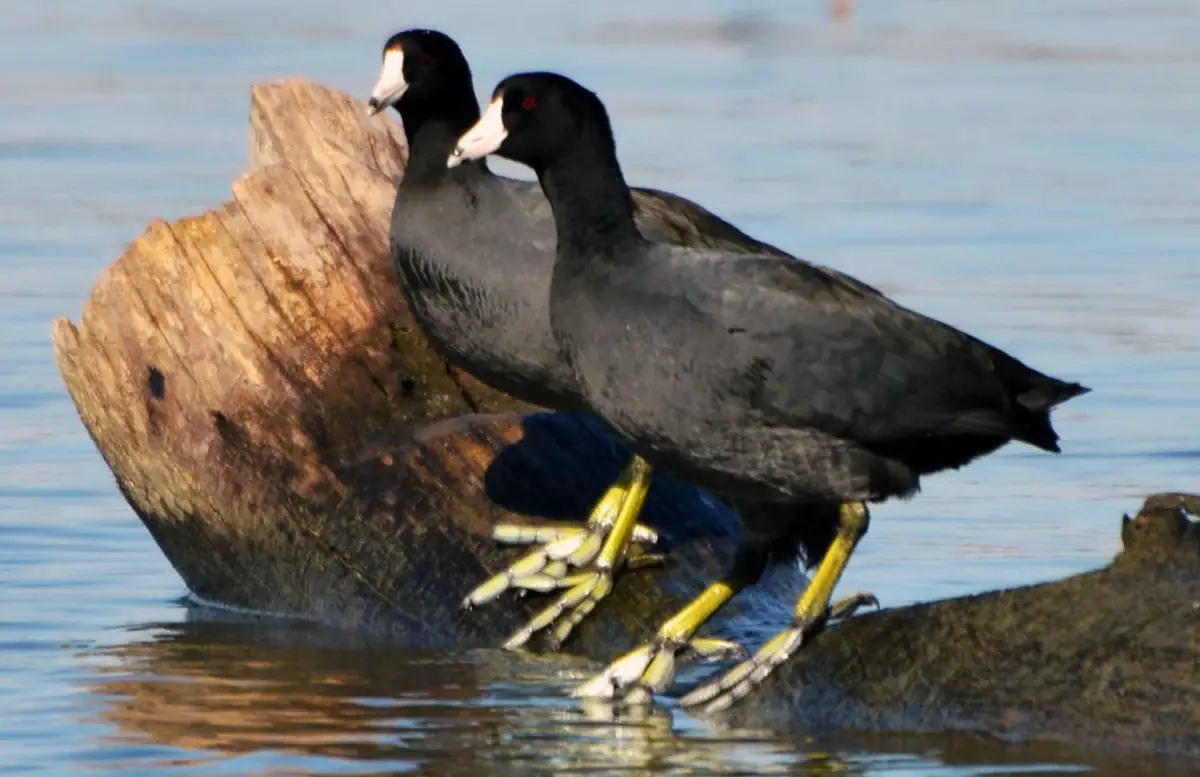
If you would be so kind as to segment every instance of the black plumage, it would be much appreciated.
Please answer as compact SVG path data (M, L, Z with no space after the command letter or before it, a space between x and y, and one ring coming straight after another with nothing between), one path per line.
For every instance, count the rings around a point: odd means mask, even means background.
M845 275L784 255L665 245L647 241L637 229L631 195L620 171L606 111L597 96L564 77L542 73L515 77L500 84L507 135L498 153L534 168L553 208L559 243L551 290L551 323L560 347L573 366L589 408L605 419L624 441L656 467L739 500L803 503L879 500L916 491L921 475L961 466L1015 439L1054 453L1059 450L1049 415L1050 408L1088 389L1040 373L998 349L945 324L912 311ZM519 103L534 94L536 109L525 111Z
M1049 410L1088 389L1038 372L998 349L940 322L910 310L852 278L788 256L657 244L644 239L634 218L634 201L621 173L607 112L597 96L562 75L530 72L502 80L484 117L461 137L449 164L494 153L532 167L552 207L558 242L550 292L550 326L586 403L637 455L658 470L718 492L737 508L746 530L734 569L663 625L653 643L630 652L575 692L584 696L626 694L627 700L647 700L674 676L674 654L737 589L755 582L777 549L799 543L819 566L789 626L726 676L689 694L683 702L719 709L746 694L829 619L875 599L865 594L831 606L830 595L870 521L865 503L915 494L924 475L966 464L1015 440L1055 453L1059 449Z
M481 117L469 66L459 46L445 34L430 30L409 30L395 35L385 43L381 73L368 106L373 113L393 106L400 114L409 147L409 159L397 192L390 225L390 253L412 314L438 352L453 364L502 392L555 410L588 411L572 366L564 357L551 329L549 301L557 240L553 212L538 183L496 176L482 161L448 170L446 161L459 135ZM709 249L729 254L788 255L753 238L692 201L658 190L637 188L630 193L634 230L649 243ZM467 606L489 600L514 581L495 583L494 577L467 595ZM819 557L822 538L801 539L800 544ZM531 636L525 629L510 640L509 646L521 645ZM588 521L590 527L602 516L607 494ZM548 644L561 640L570 628L565 626ZM575 609L590 609L594 600Z
M390 228L390 254L402 279L407 302L422 329L447 359L495 388L539 405L562 410L582 409L573 372L561 357L550 329L548 304L556 241L553 214L538 184L495 175L483 162L447 170L446 159L459 135L480 117L469 66L459 46L445 34L431 30L407 30L390 38L384 48L402 52L406 90L396 104L411 151L406 171L397 193ZM635 222L640 234L650 241L735 252L786 254L751 237L694 202L663 191L637 188L633 193Z

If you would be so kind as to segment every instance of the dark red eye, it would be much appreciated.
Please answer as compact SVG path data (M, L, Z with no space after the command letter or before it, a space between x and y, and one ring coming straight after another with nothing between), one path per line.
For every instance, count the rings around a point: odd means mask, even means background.
M435 59L432 55L428 54L423 54L420 58L420 62L424 68L432 68L435 63Z
M529 95L523 99L521 104L521 108L526 111L531 110L536 107L537 102L535 96Z

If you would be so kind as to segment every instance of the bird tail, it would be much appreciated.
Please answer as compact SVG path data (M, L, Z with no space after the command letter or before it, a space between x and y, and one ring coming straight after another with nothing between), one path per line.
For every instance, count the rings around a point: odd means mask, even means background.
M1010 356L996 364L997 370L1015 404L1016 438L1046 451L1057 453L1061 450L1058 444L1059 436L1053 427L1050 414L1054 408L1073 398L1089 393L1091 389L1075 382L1067 382L1048 376L1025 365Z

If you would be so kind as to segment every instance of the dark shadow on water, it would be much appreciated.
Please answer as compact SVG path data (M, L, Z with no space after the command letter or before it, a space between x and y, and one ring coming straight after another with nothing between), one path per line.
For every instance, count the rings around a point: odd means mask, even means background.
M1186 460L1195 459L1200 459L1200 450L1177 449L1173 450L1146 451L1136 450L1131 451L1081 452L1071 452L1072 459L1083 461L1129 461L1133 462L1144 461L1148 459L1165 459L1169 460L1182 459ZM1014 459L1036 459L1039 454L1035 452L1028 454L1023 452L1010 454Z
M1184 450L1162 451L1155 452L1143 455L1149 458L1180 459L1200 459L1200 449L1194 450Z

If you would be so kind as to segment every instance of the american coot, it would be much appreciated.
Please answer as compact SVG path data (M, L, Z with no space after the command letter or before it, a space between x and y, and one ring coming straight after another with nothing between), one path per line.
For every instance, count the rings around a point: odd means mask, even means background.
M560 410L585 410L572 370L562 358L550 329L548 304L555 246L554 216L537 182L508 179L491 173L483 162L450 171L444 164L458 137L481 116L469 66L458 45L442 32L413 29L393 35L384 45L381 70L367 106L372 115L392 106L400 113L411 153L391 217L390 250L412 312L430 340L448 360L497 389L539 405ZM650 481L650 469L637 458L597 505L585 529L502 526L496 531L498 539L544 545L471 592L463 602L467 606L490 601L509 587L539 590L569 589L507 642L509 648L524 645L538 630L549 629L548 645L556 646L611 588L611 572L624 558L631 537L652 544L655 532L633 524ZM636 226L647 239L674 244L784 255L777 249L756 240L692 202L666 193L644 189L634 191ZM620 532L610 531L618 514L629 514ZM568 575L568 568L591 564L590 571ZM643 556L626 561L630 566L656 559Z
M552 330L575 371L587 404L639 455L660 471L709 488L736 505L746 533L730 574L662 626L654 643L632 651L575 691L582 696L623 694L628 701L646 701L674 675L675 653L719 606L761 575L773 544L786 540L825 551L788 627L723 677L684 696L684 703L718 710L748 692L835 615L846 614L871 597L860 596L830 607L831 593L868 523L867 502L915 494L922 475L960 466L1015 439L1048 451L1059 451L1049 409L1088 390L1041 374L995 348L816 266L792 258L656 245L644 240L634 225L632 201L620 169L607 113L597 96L560 74L524 73L502 80L481 120L461 137L448 166L496 153L533 168L553 208L558 240L550 302Z

